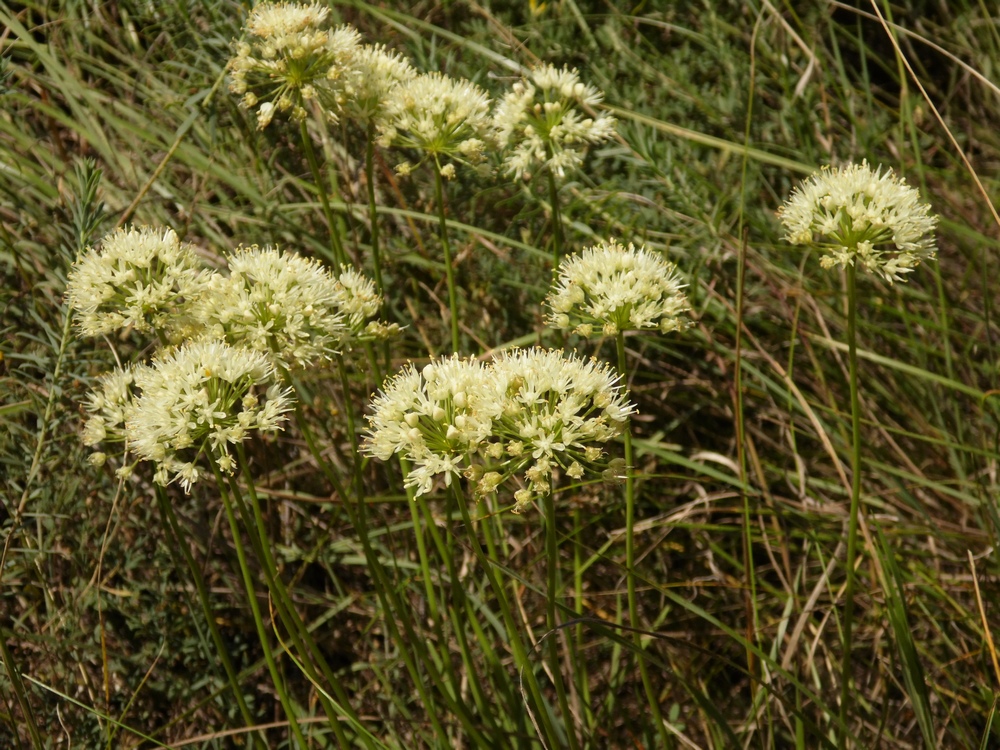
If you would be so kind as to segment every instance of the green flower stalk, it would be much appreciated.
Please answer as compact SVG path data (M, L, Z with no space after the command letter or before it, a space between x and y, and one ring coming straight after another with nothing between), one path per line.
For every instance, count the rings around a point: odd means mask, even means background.
M888 169L883 173L881 166L873 171L866 162L839 168L826 168L796 187L778 213L791 244L814 245L827 252L820 260L824 268L845 267L847 280L847 329L852 430L852 476L847 548L844 623L844 647L841 671L841 691L838 746L846 747L848 730L846 724L851 702L851 661L859 517L864 512L860 500L861 478L861 421L856 336L857 299L856 284L858 265L881 276L890 283L901 280L924 260L934 259L936 247L933 231L937 221L928 204L922 203L918 192Z
M686 317L690 308L677 267L658 254L630 244L626 247L612 239L564 259L559 266L557 280L545 302L550 311L547 321L555 329L570 330L587 338L596 335L614 336L616 342L617 376L624 381L627 376L624 337L625 330L654 330L664 333L682 330L690 324ZM629 615L633 627L640 627L637 597L635 563L635 482L633 474L633 447L630 429L625 425L623 430L624 458L627 590ZM658 702L642 654L643 647L641 638L637 632L634 638L644 690L655 722L661 729L661 740L666 744Z
M363 45L353 59L353 88L345 106L346 114L361 124L366 134L366 178L369 206L369 217L375 281L379 293L384 294L376 198L374 155L377 122L383 117L387 103L394 89L402 83L416 78L417 72L406 59L380 45Z
M439 221L439 233L444 255L449 302L449 317L452 351L460 350L459 319L454 265L447 235L444 200L443 180L455 178L456 172L455 163L473 165L484 161L486 150L496 141L489 114L490 100L485 91L472 82L452 78L437 72L416 76L393 88L386 100L384 110L377 124L380 135L378 141L383 147L397 147L415 150L421 153L419 164L428 159L433 163L435 181L435 199ZM416 168L408 160L396 165L396 171L405 177Z

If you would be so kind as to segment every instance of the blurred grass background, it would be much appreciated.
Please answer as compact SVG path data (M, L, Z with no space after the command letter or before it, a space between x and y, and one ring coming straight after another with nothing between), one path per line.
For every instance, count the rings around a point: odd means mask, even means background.
M862 2L458 2L333 3L338 18L411 57L417 67L470 78L498 96L522 67L541 61L578 67L620 121L618 141L599 148L561 193L570 250L613 236L664 251L687 275L697 324L684 335L629 337L639 486L641 605L657 691L679 747L822 747L833 741L839 691L840 615L850 435L842 278L819 268L817 255L784 244L774 213L796 181L823 164L867 160L892 166L922 191L940 217L939 258L894 287L865 276L860 313L866 531L854 640L856 697L849 730L861 747L990 747L1000 741L994 718L1000 678L992 637L998 621L997 348L997 194L1000 21L988 2ZM150 489L90 467L79 439L81 404L94 378L114 365L106 345L76 337L61 295L76 248L123 222L170 225L212 260L239 244L273 244L322 257L328 243L325 223L296 134L274 127L260 133L225 88L224 69L246 11L239 2L0 2L2 70L0 97L0 333L0 493L2 505L0 744L11 747L109 747L242 746L241 726L183 565L165 532ZM370 731L391 747L432 746L427 714L395 651L354 530L294 432L252 455L285 579ZM540 324L551 236L544 185L469 174L448 186L464 330L471 352L522 342L558 343ZM443 296L431 183L392 174L393 154L381 154L380 185L389 308L409 328L392 349L395 364L444 352ZM624 594L621 492L598 485L560 495L563 576L581 587L565 606L612 620ZM218 620L261 725L281 721L232 564L233 554L210 487L187 495L170 490L212 590ZM656 747L633 656L609 628L580 624L582 645L566 672L589 675L575 723L587 747ZM426 624L409 511L391 469L372 463L365 472L369 525L420 634L446 637L492 614L488 588L474 566L460 575L476 607L437 629ZM368 264L362 135L343 124L313 132L342 191L337 201L350 255ZM545 561L538 517L499 516L525 620L543 635ZM504 717L483 718L495 747L533 746L511 665L482 665L483 690ZM329 375L314 373L309 417L342 445L345 398L361 409L378 382L360 367L345 390ZM733 399L742 387L746 478L741 480ZM93 159L102 174L95 196L78 184L82 160ZM287 676L307 711L316 695L288 660ZM751 509L752 571L742 552L744 494ZM463 722L443 716L456 746L475 747ZM747 582L753 580L758 630L748 631ZM439 526L452 534L456 523L431 501ZM288 740L281 726L266 730L275 748ZM612 344L582 349L611 359ZM744 256L742 310L735 304ZM317 728L315 748L333 742Z

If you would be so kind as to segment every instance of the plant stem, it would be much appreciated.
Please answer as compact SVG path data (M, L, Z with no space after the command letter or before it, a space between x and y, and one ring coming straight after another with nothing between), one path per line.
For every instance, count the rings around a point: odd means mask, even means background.
M374 174L374 125L369 125L367 132L366 157L366 178L369 204L370 236L376 286L378 293L383 296L383 309L386 304L381 264L379 230L376 200Z
M632 628L640 628L636 590L634 529L635 517L635 492L632 437L630 428L627 424L623 433L625 468L626 527L626 566L627 594L630 624ZM636 649L640 673L648 704L664 747L672 746L672 740L666 730L643 654L642 638L640 632L633 632L633 639ZM616 337L617 361L617 369L623 385L626 381L626 364L624 340L624 332L619 331Z
M547 607L546 622L548 630L546 637L546 648L552 680L555 686L560 710L564 718L566 733L570 747L576 750L578 745L573 718L567 698L559 656L559 643L562 633L557 630L560 624L557 614L556 598L558 593L558 581L559 565L557 537L555 526L555 502L550 491L543 500L545 512L547 579Z
M219 630L204 579L188 545L187 539L163 488L156 484L155 488L158 504L174 542L181 552L189 569L216 649L225 671L241 714L247 727L254 727L254 721L239 684L239 679ZM252 747L254 738L260 739L266 748L267 742L263 735L249 734Z
M335 215L332 210L312 142L307 130L306 123L304 119L300 123L300 136L303 147L324 212L328 224L329 230L332 259L337 268L348 263L340 238Z
M851 454L852 476L847 549L847 577L845 589L844 643L841 680L840 720L838 730L838 747L842 749L847 747L847 719L851 702L852 636L854 610L855 568L857 553L857 536L860 516L861 456L860 411L856 341L856 310L857 306L856 283L856 264L847 265L847 289L848 295L847 328L852 431L852 450Z
M292 644L302 658L292 659L309 680L322 689L318 667L335 694L336 703L329 698L324 690L319 690L319 699L341 748L349 747L349 743L340 720L343 716L358 731L363 745L369 748L373 746L357 715L351 706L349 698L322 655L315 641L295 607L285 587L270 549L270 544L259 502L241 446L237 446L240 456L240 462L250 497L250 509L244 501L234 476L229 479L232 492L245 526L250 533L255 552L264 572L265 583L271 596L271 601L285 629ZM257 533L256 540L253 535L255 529Z
M457 297L453 264L450 246L448 240L443 195L443 180L439 166L435 160L434 168L435 180L435 197L439 218L439 233L444 253L449 302L452 351L456 352L460 351L460 343L458 321Z
M554 279L558 274L558 268L561 257L563 253L564 239L558 189L555 178L551 170L546 170L548 177L549 193L552 216L553 230L553 273Z
M474 553L485 574L498 602L514 655L514 661L522 676L528 685L535 721L541 723L542 731L552 747L561 745L560 739L551 722L548 709L543 697L522 639L503 588L500 584L493 569L493 563L487 556L481 545L464 498L458 496L458 506L468 533L468 537ZM453 485L454 492L459 492Z
M263 622L256 596L253 577L249 568L238 524L226 484L216 465L212 461L212 466L223 502L230 528L244 584L258 636L272 681L293 733L302 749L308 747L297 720L294 706L288 696L272 652L267 630Z

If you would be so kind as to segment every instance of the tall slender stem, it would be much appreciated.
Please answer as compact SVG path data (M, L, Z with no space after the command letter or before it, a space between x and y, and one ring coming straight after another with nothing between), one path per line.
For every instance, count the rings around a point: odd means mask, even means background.
M374 125L369 125L367 132L366 159L366 179L369 205L370 237L376 286L379 294L383 296L383 306L385 305L384 290L382 275L378 216L377 212L374 175Z
M174 542L181 552L191 573L202 609L220 660L226 673L240 712L247 727L254 727L254 721L241 690L237 673L230 658L228 650L221 636L211 604L204 578L192 554L186 538L163 488L156 484L155 488L158 504ZM258 737L254 734L249 734L250 744L254 747L254 738L264 740L263 734Z
M556 688L560 710L563 715L570 747L574 749L579 748L572 715L567 698L559 656L559 641L562 634L556 630L560 624L557 612L556 599L558 592L559 565L557 537L555 526L555 502L550 491L543 500L545 512L546 536L547 585L547 611L546 622L548 630L546 642L546 649L553 682Z
M626 536L626 567L627 593L630 625L637 629L641 627L638 612L635 569L635 551L634 534L635 512L635 492L632 438L630 427L626 425L623 436L625 459ZM638 659L640 674L650 710L664 747L670 747L673 743L665 728L657 697L648 673L645 660L642 653L643 647L640 633L633 631L633 639ZM626 379L626 364L624 340L624 332L619 331L616 337L617 361L618 373L624 385Z
M838 729L838 747L842 749L847 747L847 720L851 701L852 645L854 607L855 569L857 554L857 539L860 515L861 459L860 408L856 343L856 310L857 306L856 283L856 264L847 265L847 288L848 296L847 327L852 433L851 459L852 470L851 496L848 523L847 564L847 576L845 589L844 642L841 674L840 725Z
M549 190L549 195L552 215L553 233L553 275L555 276L558 272L559 261L563 253L564 241L562 219L559 202L559 192L555 177L551 170L547 170Z
M224 480L213 462L213 468L230 527L244 584L260 643L263 650L266 663L279 699L294 734L301 748L306 748L307 744L298 723L294 706L286 692L284 681L278 671L270 643L269 635L263 621L257 601L253 577L249 569L238 524Z
M443 196L443 180L440 168L435 161L434 167L435 181L435 197L439 218L439 232L445 258L446 273L449 302L452 351L456 352L460 351L460 343L458 321L457 296L455 283L453 263L448 239Z
M300 123L300 136L303 147L324 212L328 224L329 230L332 259L337 267L348 263L340 238L336 219L331 207L314 148L304 119Z
M280 619L284 624L292 643L303 657L300 661L306 675L317 684L321 683L317 666L334 692L339 705L335 705L320 692L320 701L331 723L331 727L341 747L347 747L347 739L340 721L341 716L346 717L355 728L360 730L362 744L370 748L372 743L366 736L359 718L350 704L349 698L323 657L311 634L295 608L280 576L276 562L272 554L260 504L242 445L237 443L238 462L241 467L250 501L248 508L235 477L230 475L229 482L232 496L243 519L264 574L265 581Z
M458 497L458 504L472 549L487 578L491 588L496 596L514 655L514 661L528 685L536 721L540 722L543 733L554 746L561 744L553 726L544 700L518 626L514 619L510 605L504 590L497 578L491 561L487 556L481 545L464 498Z

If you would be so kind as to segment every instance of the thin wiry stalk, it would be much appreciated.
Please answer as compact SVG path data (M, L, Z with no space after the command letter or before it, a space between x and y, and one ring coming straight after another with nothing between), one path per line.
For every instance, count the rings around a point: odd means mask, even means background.
M549 632L546 641L546 650L553 682L556 689L559 706L564 719L566 734L571 748L575 749L579 747L573 720L573 716L570 710L563 678L559 649L560 633L557 629L560 623L557 613L557 598L559 587L559 565L558 542L555 524L555 503L551 491L542 499L545 515L545 532L547 573L546 622Z
M631 430L627 424L623 432L625 471L626 527L626 572L628 605L630 625L638 630L642 627L638 612L636 585L634 528L635 522L635 503L634 460ZM640 633L636 631L633 636L642 682L652 717L664 747L671 747L674 743L666 729L644 657L642 639ZM624 332L619 331L616 337L617 369L623 385L626 381L626 362L624 340Z
M435 161L434 167L435 183L435 197L439 219L439 234L445 258L445 264L449 303L449 318L451 333L451 344L453 352L460 352L459 324L456 285L450 244L448 240L443 195L443 180L440 168Z
M245 589L259 640L273 684L292 732L300 746L304 748L308 746L299 724L296 710L287 693L285 683L278 669L271 647L269 634L261 616L253 578L243 545L241 533L225 481L214 462L211 463L229 524Z
M301 120L300 125L300 139L306 156L328 225L332 260L337 268L348 263L340 236L337 219L331 207L326 187L312 142L307 129L306 120Z
M159 508L176 547L180 549L193 579L201 607L206 619L219 659L222 663L239 710L247 728L253 728L254 722L239 683L239 678L217 624L216 617L201 570L193 557L186 537L178 521L172 505L162 487L156 484L155 489ZM261 734L250 734L250 747L254 747L256 738L261 740L266 748L265 737Z
M846 566L845 604L843 634L843 653L841 671L841 689L838 737L838 746L843 750L847 745L848 729L847 724L852 700L852 644L854 609L854 596L856 577L855 571L859 517L862 510L860 503L861 473L861 426L856 339L856 317L857 305L856 284L857 264L851 263L846 268L848 298L847 327L852 433L851 458L852 470Z

